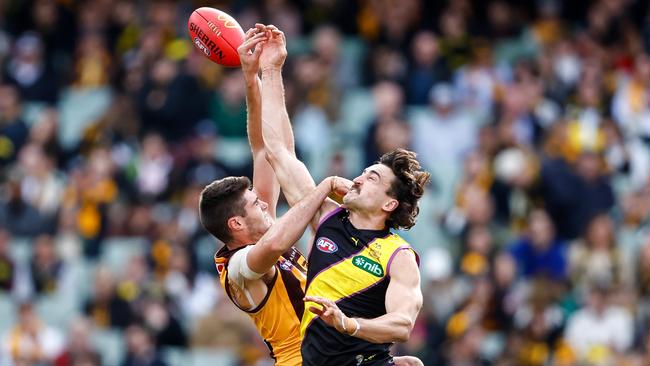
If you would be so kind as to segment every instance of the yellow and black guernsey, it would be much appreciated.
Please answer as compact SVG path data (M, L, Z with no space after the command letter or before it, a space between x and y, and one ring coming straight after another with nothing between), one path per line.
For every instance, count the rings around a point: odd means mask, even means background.
M348 219L348 211L339 208L323 220L316 232L314 244L309 255L309 261L306 292L308 296L319 296L335 301L340 309L349 317L368 318L375 318L386 314L385 297L390 280L391 263L397 252L404 250L413 250L407 242L389 230L357 230ZM361 339L343 334L326 324L310 311L305 311L301 324L303 365L309 366L334 365L338 366L359 365L392 365L393 361L389 353L390 344L374 344ZM312 306L319 307L313 303L306 303L305 308Z
M225 246L215 254L215 262L222 286L228 296L235 305L251 317L264 341L270 350L270 354L277 366L298 366L302 364L300 344L300 323L304 310L304 293L306 277L306 261L302 254L294 247L280 257L275 266L276 268L275 275L267 285L268 291L265 297L255 309L251 310L242 309L232 297L232 289L228 279L228 259L237 251L244 247L230 250Z

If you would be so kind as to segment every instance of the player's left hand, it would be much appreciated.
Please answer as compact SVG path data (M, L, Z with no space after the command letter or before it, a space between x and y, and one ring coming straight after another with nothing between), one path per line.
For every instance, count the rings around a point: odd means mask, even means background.
M246 78L251 80L257 75L259 68L259 60L262 50L262 44L268 39L265 28L257 26L248 30L245 35L245 40L237 50L240 58L243 73Z
M344 329L344 325L348 319L338 307L334 301L322 297L314 296L306 296L304 299L305 302L313 302L322 306L322 310L315 306L311 306L307 309L317 315L328 325L335 328L341 333L348 334L350 330Z

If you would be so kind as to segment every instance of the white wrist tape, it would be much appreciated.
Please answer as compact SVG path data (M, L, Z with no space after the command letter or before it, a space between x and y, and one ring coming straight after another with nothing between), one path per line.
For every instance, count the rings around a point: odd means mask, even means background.
M350 336L355 336L358 332L360 329L360 324L356 319L352 318L353 321L354 319L355 324L355 328L354 332L351 333Z

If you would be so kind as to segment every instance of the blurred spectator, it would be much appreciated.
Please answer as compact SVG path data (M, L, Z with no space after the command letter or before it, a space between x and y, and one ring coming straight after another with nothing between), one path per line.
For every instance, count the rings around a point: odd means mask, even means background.
M43 323L36 313L31 303L21 303L18 311L17 324L6 334L2 338L2 353L5 358L3 364L51 364L63 349L65 342L63 335L57 330Z
M464 246L464 252L461 256L459 266L459 272L467 276L476 277L487 275L490 270L491 257L493 253L493 239L490 232L486 226L473 226L468 229L466 237L466 243Z
M206 116L207 110L204 93L200 90L197 81L193 76L183 73L178 61L168 58L161 58L152 65L149 75L139 93L139 106L145 131L156 131L164 136L168 141L176 143L181 141L188 136L197 122ZM243 85L239 94L232 86L234 79L228 82L226 77L223 82L225 91L221 96L231 102L237 100L243 103ZM217 113L228 112L227 108L219 109ZM245 127L245 118L237 120ZM233 73L231 77L241 77L241 74ZM232 124L231 128L241 128L240 125ZM223 134L227 134L228 130L223 130ZM214 121L221 122L216 117ZM245 109L241 115L245 116ZM236 103L228 104L230 107ZM229 89L226 85L232 85ZM240 108L243 104L236 106Z
M166 366L165 362L161 360L160 356L156 347L152 333L145 327L137 324L136 324L130 326L126 331L127 353L126 357L121 364L123 366Z
M624 78L619 84L616 93L612 102L612 113L615 119L621 126L625 134L629 138L643 138L647 140L650 136L650 107L649 109L650 94L648 87L650 84L650 57L646 54L639 54L636 58L634 68L634 73L628 78Z
M132 304L143 298L151 280L145 259L141 256L132 256L129 260L125 267L121 277L116 286L116 292L120 298Z
M45 51L43 44L37 33L26 33L16 40L15 45L14 56L9 62L7 68L8 79L17 86L20 92L22 99L27 102L41 102L51 104L56 102L58 90L58 83L53 72L47 63L44 55Z
M591 284L586 300L586 306L577 312L569 319L565 333L568 342L576 353L579 361L593 364L612 363L617 354L622 354L628 351L633 341L633 319L628 310L620 307L614 306L609 303L612 292L611 287L605 282L598 281Z
M184 319L193 321L205 315L212 309L220 294L217 290L216 284L213 276L204 272L197 272L196 268L192 265L190 256L187 249L176 246L172 250L171 256L169 259L169 272L166 276L165 281L165 286L167 291L182 312Z
M58 118L58 111L54 108L45 108L40 114L34 125L31 127L29 135L29 140L41 148L49 160L53 161L54 168L58 168L64 161L63 150L57 138Z
M5 191L0 202L0 227L8 228L13 235L28 236L33 236L44 233L52 232L54 223L52 219L43 216L33 207L26 202L21 189L21 180L24 176L17 170L4 172L8 175L7 181L3 184Z
M472 58L471 62L457 70L453 81L460 104L463 108L468 108L470 112L477 115L480 122L483 123L488 122L490 115L494 108L494 103L498 87L499 80L497 78L496 71L492 63L492 54L485 40L473 46Z
M53 219L59 208L60 202L60 198L64 190L64 181L59 173L56 169L56 165L54 161L46 155L46 151L39 145L32 143L28 143L20 150L18 162L23 174L22 182L21 186L22 196L28 204L38 210L42 216Z
M457 10L450 7L443 12L440 17L439 24L442 34L440 42L441 53L447 65L453 70L457 69L469 61L471 53L470 37L467 31L467 23L463 14Z
M614 204L614 193L608 178L602 171L601 160L599 155L593 152L585 151L579 156L573 170L564 160L549 160L543 163L541 175L542 179L542 195L548 211L555 223L561 238L574 239L584 231L589 220L596 214L609 210Z
M154 133L146 135L142 142L142 150L139 155L135 157L134 165L131 168L136 175L135 182L140 198L145 201L154 201L161 196L166 193L169 186L170 175L173 164L173 159L168 150L167 144L160 134Z
M0 289L3 292L11 292L14 286L16 274L15 264L10 254L10 248L11 236L10 232L3 228L4 229L0 229Z
M490 188L490 193L495 201L495 219L502 224L510 227L517 232L524 229L528 214L539 201L539 163L533 152L520 148L508 148L497 153L493 160L494 179Z
M612 285L625 287L630 285L632 276L629 260L617 245L616 238L614 234L614 225L610 217L603 213L592 218L586 228L584 236L579 242L572 244L569 254L569 267L571 280L578 290L584 290L589 283L596 280L609 281Z
M332 87L335 90L342 90L354 87L359 84L359 73L353 53L346 53L341 49L344 45L344 40L338 30L334 27L325 25L314 30L313 35L313 51L318 58L322 67L326 69L328 75L331 75L333 84Z
M218 144L216 128L204 121L197 126L195 135L189 148L191 150L189 159L182 172L182 180L179 184L182 188L187 184L195 184L202 187L213 181L229 175L228 170L224 164L217 159L216 148Z
M440 165L447 165L456 166L462 162L462 158L476 145L477 141L478 124L471 116L459 108L453 88L447 83L439 83L432 88L429 95L432 111L413 120L412 138L414 151L417 152L424 167L432 171L440 171Z
M103 147L98 147L90 151L87 160L79 163L71 169L69 181L63 194L62 205L64 212L74 212L76 219L76 230L84 241L84 253L94 259L99 253L101 243L107 231L107 206L116 200L118 193L118 188L113 175L115 167L109 151Z
M428 31L422 31L414 36L411 46L411 62L408 83L406 91L408 104L413 105L423 105L428 104L429 98L429 93L434 84L449 78L449 73L444 61L440 56L439 43L436 35Z
M17 89L9 84L0 85L0 167L4 167L15 159L22 146L26 142L28 135L28 129L25 123L22 119L21 113L22 109L20 98Z
M542 210L535 210L530 213L529 218L529 226L526 234L513 244L510 248L510 252L516 261L519 274L525 278L538 277L547 277L552 280L561 281L567 277L567 263L566 244L557 238L553 224L546 212Z
M110 271L106 268L101 268L96 271L92 295L87 301L84 307L85 314L92 320L94 325L99 329L114 328L126 328L130 323L132 319L132 312L128 303L117 295L115 291L115 280Z
M391 151L398 147L407 148L410 146L410 128L407 123L403 120L404 108L404 94L401 88L398 84L388 81L384 81L376 84L373 88L373 97L375 102L376 116L370 125L365 138L365 166L373 165L385 152Z
M246 119L245 86L243 76L237 72L226 72L223 76L220 89L212 97L210 103L210 116L216 125L218 133L222 136L227 137L231 137L242 138L246 137Z
M553 360L559 364L570 364L575 362L575 354L561 335L564 319L561 310L557 305L549 304L549 299L542 296L533 295L533 299L529 305L517 312L516 324L522 328L522 338L514 340L517 364L529 366L541 366ZM533 290L542 290L540 287Z
M160 300L151 299L146 301L141 310L144 319L144 323L149 330L153 333L155 341L156 347L170 346L183 347L187 347L187 337L184 330L181 326L178 319L170 313L168 304Z
M90 322L87 318L77 318L70 323L68 334L68 342L65 350L57 356L53 363L54 366L96 365L101 365L101 359L99 354L91 342L92 326Z
M64 263L57 254L53 239L50 235L40 235L34 240L33 255L30 263L31 279L34 292L37 295L53 294L60 291L65 278L67 269Z

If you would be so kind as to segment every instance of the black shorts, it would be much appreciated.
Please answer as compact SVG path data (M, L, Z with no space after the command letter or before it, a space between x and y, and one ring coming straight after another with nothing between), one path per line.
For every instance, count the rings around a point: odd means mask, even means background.
M374 354L342 355L334 358L315 360L313 360L314 362L303 362L303 365L316 365L347 366L393 366L394 362L393 357L387 352L385 353Z

